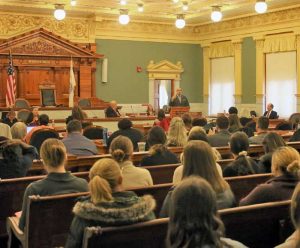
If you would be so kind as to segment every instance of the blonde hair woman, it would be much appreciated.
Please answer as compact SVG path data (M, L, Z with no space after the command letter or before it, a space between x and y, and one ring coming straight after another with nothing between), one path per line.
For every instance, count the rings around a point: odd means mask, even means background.
M23 230L25 226L27 204L27 200L30 195L38 195L43 196L80 192L84 192L88 190L87 184L86 180L73 176L70 172L66 172L65 163L67 158L66 149L63 143L59 140L50 138L43 142L41 147L40 154L42 160L45 168L48 174L44 179L31 183L27 188L24 194L23 202L22 213L19 224L20 229Z
M27 133L27 126L22 122L16 122L11 128L11 132L13 140L14 139L18 139L23 141L24 140Z
M153 181L151 175L149 171L143 168L139 168L133 165L131 159L133 152L133 146L132 141L128 138L124 136L119 136L114 138L110 146L110 152L113 158L119 165L121 169L123 178L123 184L124 188L142 187L149 186L153 185Z
M167 141L168 139L167 145L173 147L182 147L186 145L187 141L187 131L184 124L183 120L179 117L174 117L171 121L168 132Z
M74 247L81 247L84 231L85 228L89 226L101 226L101 227L125 225L145 221L150 220L155 218L153 211L155 207L155 201L152 196L147 195L139 198L133 191L124 191L122 184L123 179L121 171L117 163L113 159L105 158L96 162L91 169L89 174L90 180L89 184L90 196L82 198L74 207L73 211L75 215L70 228L70 231L65 248Z
M271 170L275 177L265 183L258 186L253 190L245 198L241 200L240 205L249 205L267 202L281 201L291 199L292 194L299 180L300 160L300 156L297 150L288 146L283 147L279 147L273 154L272 159L272 165Z

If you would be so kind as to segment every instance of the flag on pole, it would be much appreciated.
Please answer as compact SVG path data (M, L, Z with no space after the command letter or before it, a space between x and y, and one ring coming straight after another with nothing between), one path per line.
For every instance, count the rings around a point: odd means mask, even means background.
M6 99L6 106L9 107L13 106L15 104L16 94L16 85L14 69L13 64L12 55L10 50L9 55L9 65L7 71L8 76L7 81Z
M73 69L73 61L71 56L70 74L70 78L69 95L69 107L73 107L74 105L74 95L76 84L75 77Z

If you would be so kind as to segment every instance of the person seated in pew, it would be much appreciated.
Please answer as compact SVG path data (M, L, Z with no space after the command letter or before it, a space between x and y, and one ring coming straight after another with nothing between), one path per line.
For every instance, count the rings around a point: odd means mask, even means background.
M238 109L236 107L232 106L228 109L228 113L229 115L234 114L238 115Z
M139 197L132 191L125 191L123 187L123 175L117 163L111 159L107 158L102 159L97 161L90 170L89 175L90 180L89 185L90 196L82 197L75 205L73 210L74 216L70 229L65 248L81 248L85 228L91 226L99 226L104 227L128 225L131 224L155 219L155 216L153 212L156 204L152 196L148 195Z
M26 125L29 126L37 126L41 125L39 123L39 114L38 109L36 106L30 113L26 121Z
M105 112L105 116L110 118L113 117L120 117L121 115L119 111L117 106L117 102L114 100L110 102L108 108L106 108Z
M18 121L16 117L16 112L12 110L8 112L6 117L3 121L3 123L9 125L11 127Z
M95 143L91 140L85 137L82 133L83 133L82 124L79 120L71 120L67 125L67 137L65 137L62 141L66 148L68 154L72 154L78 156L90 156L98 154L98 150Z
M28 196L35 195L45 196L63 194L71 193L84 192L88 191L88 185L86 180L75 176L70 173L71 172L66 172L65 166L67 158L66 148L62 142L57 139L50 138L43 142L40 151L40 156L42 160L44 167L48 174L45 178L38 181L32 183L26 188L23 199L22 211L19 223L19 228L23 231L26 224L26 218Z
M84 119L88 117L86 113L82 110L80 106L74 106L72 109L71 115L67 117L66 122L67 125L71 120L78 120L82 122Z
M22 122L17 122L11 127L11 131L12 137L13 139L17 139L23 141L24 141L27 133L27 126Z
M298 131L295 131L291 138L290 137L289 142L293 142L300 141L300 129L296 130Z
M237 114L230 114L228 118L229 122L229 127L228 131L231 133L233 133L239 131L242 126L238 117Z
M154 122L154 126L159 126L164 129L165 133L166 131L167 133L170 125L170 119L168 118L166 118L165 113L163 109L160 109L157 114L157 118Z
M213 147L217 147L228 146L228 143L231 135L229 131L228 132L229 125L229 121L227 117L225 116L219 116L216 121L216 127L217 133L212 135L208 137L209 144Z
M187 141L187 131L184 124L183 120L179 117L175 117L173 118L172 118L168 132L167 139L167 146L172 147L182 147L186 145Z
M176 188L172 194L170 208L170 217L168 227L166 242L167 247L178 248L184 247L189 248L199 247L204 248L214 248L218 247L227 248L242 248L246 247L240 242L224 237L224 225L217 212L217 196L210 184L204 179L200 177L192 176L183 180Z
M25 141L28 145L30 142L30 140L34 132L41 129L55 129L51 126L48 126L49 122L49 116L45 114L43 114L39 116L39 121L40 125L35 127L31 129L29 133L28 132L26 136L25 137Z
M268 132L269 122L269 118L268 118L264 116L260 116L258 120L256 125L256 129L257 133L255 136L249 138L249 143L252 144L262 144L263 140L267 134Z
M280 201L287 200L291 199L292 194L296 186L299 181L300 161L300 156L297 150L291 147L287 146L283 146L276 149L272 157L272 165L271 170L275 177L271 179L266 182L266 183L259 185L255 188L244 198L240 202L240 206L256 204L268 202Z
M11 139L12 137L10 126L4 123L1 123L0 121L0 136L7 137L5 138Z
M107 147L110 147L111 142L112 144L113 139L121 135L124 136L128 137L131 141L133 145L134 149L134 151L138 151L138 142L142 141L143 138L143 134L139 130L132 127L133 125L130 119L124 118L118 122L118 128L120 129L112 133L109 138L107 142Z
M190 114L188 113L184 113L181 118L182 118L183 122L185 126L185 128L187 131L188 133L192 127L192 118Z
M159 126L155 126L150 129L147 136L147 144L150 146L149 155L144 157L141 161L141 166L158 165L171 164L175 164L179 163L179 159L177 157L173 152L169 151L166 145L167 138L165 133L163 129Z
M289 237L287 239L285 242L275 247L276 248L299 248L300 246L300 214L299 216L300 210L300 184L299 182L292 196L291 203L291 217L293 224L295 228L295 232Z
M265 155L261 156L258 163L259 171L262 173L271 173L271 164L273 152L279 147L286 146L284 139L281 136L274 132L269 132L265 137L262 144L263 144Z
M223 172L223 176L226 177L240 176L254 174L259 173L259 171L257 163L251 158L247 156L247 151L249 147L249 141L247 135L243 132L237 132L231 135L229 146L234 158L234 161L229 164L224 170Z
M25 177L29 168L31 167L34 159L38 158L38 154L36 148L28 145L20 141L16 140L10 140L6 139L1 142L0 151L0 178L3 179L16 178L21 177Z
M199 176L207 180L211 185L217 195L217 201L218 209L221 209L233 207L235 204L235 198L228 184L220 175L217 170L216 163L214 157L213 152L210 146L206 142L193 140L188 142L184 149L183 154L183 166L182 179L192 176ZM173 192L177 185L171 188L166 197L160 212L160 217L165 217L169 216L169 207L171 203L171 198Z
M110 146L110 153L112 157L119 165L121 169L123 177L123 184L124 188L145 187L153 185L153 181L150 172L146 169L134 166L131 160L133 153L133 147L132 143L130 139L126 137L121 135L113 140Z
M208 143L207 135L205 131L202 127L193 127L190 132L188 137L188 141L195 140L201 140L207 143ZM183 166L182 164L175 169L173 177L173 184L176 184L181 181L182 178ZM216 164L217 169L221 177L223 177L223 174L221 166L216 162L222 158L220 154L217 150L216 148L212 148L213 153Z

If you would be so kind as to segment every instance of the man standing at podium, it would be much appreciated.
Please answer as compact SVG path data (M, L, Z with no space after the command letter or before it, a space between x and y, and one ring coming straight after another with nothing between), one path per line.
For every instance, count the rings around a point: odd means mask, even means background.
M177 89L176 90L176 95L172 97L170 101L169 106L174 107L190 107L189 102L186 96L182 95L182 90L183 89L179 88Z

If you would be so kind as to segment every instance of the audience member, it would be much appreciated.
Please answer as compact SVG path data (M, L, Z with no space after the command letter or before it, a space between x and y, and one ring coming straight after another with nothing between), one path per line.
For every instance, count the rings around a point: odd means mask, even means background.
M72 154L78 156L89 156L98 154L98 151L96 146L94 142L91 140L82 135L83 130L82 129L82 125L80 121L74 119L67 124L67 137L62 140L66 148L68 154Z
M158 111L157 118L154 123L154 126L159 126L166 132L168 131L170 124L170 119L168 118L166 118L164 110L161 109Z
M121 170L123 178L123 184L124 188L129 189L127 188L142 187L154 185L153 184L152 178L149 171L143 168L139 168L133 165L131 159L133 152L133 147L132 143L129 138L124 136L120 135L113 140L110 146L110 152L114 160L119 163Z
M39 121L40 125L35 127L32 129L30 131L25 137L25 141L28 145L29 143L31 138L34 132L41 129L53 129L53 127L52 126L48 126L49 122L49 116L45 114L43 114L39 116Z
M247 127L243 127L238 131L241 131L245 133L248 137L249 138L254 136L254 130L253 132L252 128Z
M86 113L82 110L80 106L75 106L72 108L72 112L71 115L67 117L66 122L67 125L69 122L69 121L74 120L78 120L82 122L86 117L87 119L87 117Z
M249 205L262 203L267 202L279 201L291 199L292 194L296 186L299 181L300 157L298 151L291 147L287 146L283 146L276 149L272 157L272 165L271 169L274 177L265 183L258 186L254 189L244 198L240 202L241 206L245 205Z
M290 137L289 142L291 142L300 141L300 129L296 130L298 131L295 131L291 138Z
M232 162L224 169L223 174L224 177L242 176L244 175L255 174L259 172L258 167L255 161L251 158L247 156L247 151L249 147L249 143L248 138L246 134L242 132L236 132L231 136L230 141L230 149L234 157L234 161Z
M37 158L38 154L35 148L17 140L7 140L1 142L1 147L0 170L0 178L3 179L23 177L26 176L28 169L32 166L33 160Z
M141 141L143 139L143 135L139 130L132 127L133 126L132 122L128 119L124 118L126 119L123 119L118 122L118 126L119 130L116 131L110 136L108 140L107 145L109 147L113 140L115 138L121 135L129 138L131 141L133 145L134 149L134 151L138 151L138 145L137 143Z
M196 126L205 127L208 123L207 124L207 119L202 117L200 118L197 117L193 119L192 122L192 126Z
M105 113L106 117L120 117L121 115L119 111L118 112L117 102L113 100L113 101L110 102L108 108L106 108Z
M184 124L187 131L189 132L192 127L192 118L190 114L188 113L184 113L181 118L182 118Z
M183 165L182 180L190 176L199 176L207 180L211 185L217 195L217 201L218 209L233 207L235 205L235 201L234 196L228 184L220 175L217 170L216 164L211 147L207 143L203 141L189 141L189 142L184 149L183 154ZM168 193L165 199L160 213L160 217L167 217L169 213L170 198L175 187L172 187Z
M256 127L257 135L254 136L249 138L249 143L252 144L262 144L263 140L267 134L268 132L269 123L269 119L267 117L261 116L263 117L259 117Z
M239 119L241 125L243 126L241 127L245 127L247 124L248 123L252 121L252 118L242 117Z
M187 131L185 128L183 121L180 117L174 117L171 121L170 126L168 132L167 140L167 145L171 147L182 147L186 145L187 141Z
M209 144L213 147L229 146L228 145L228 144L230 137L231 134L230 133L228 130L229 125L229 121L227 117L223 116L219 116L216 121L216 125L217 133L208 137Z
M41 147L40 154L45 168L48 173L47 177L41 180L31 183L26 189L24 195L23 201L22 212L19 224L19 229L24 230L26 219L28 197L32 195L37 195L42 196L62 194L68 193L83 192L88 191L88 186L87 181L83 179L72 175L70 172L66 172L65 165L67 157L66 151L65 147L62 142L56 139L50 139L45 140Z
M13 126L13 124L14 124L19 120L17 120L15 111L12 110L7 113L7 117L3 120L3 123L9 125L9 127Z
M298 183L296 188L292 196L291 205L291 217L293 224L295 228L295 232L283 243L282 244L275 247L276 248L299 248L300 246L300 220L300 214L299 216L300 210L300 183Z
M36 106L30 113L26 121L26 125L31 126L36 126L40 125L39 122L39 114L38 109Z
M273 111L274 105L272 103L268 103L270 104L267 104L267 112L266 110L263 116L267 117L269 119L277 119L278 117L277 112L275 111Z
M144 157L141 161L141 166L157 165L170 164L174 164L179 163L179 161L176 155L172 152L167 149L166 144L167 139L166 135L164 131L161 127L157 126L153 127L152 127L148 133L147 140L147 144L150 146L149 155Z
M232 106L228 109L228 111L229 115L233 114L238 115L238 109L236 107Z
M262 143L264 148L265 153L266 154L261 157L260 157L258 165L259 167L259 171L262 173L271 173L271 164L273 152L279 147L285 146L286 145L285 142L281 136L274 132L269 132L265 137Z
M176 188L172 194L170 208L170 216L167 235L166 245L170 248L180 248L184 247L189 248L199 247L204 248L228 247L237 248L242 248L246 246L236 241L224 237L224 225L217 212L217 196L210 184L205 180L200 177L191 176L183 180Z
M25 137L27 133L27 126L22 122L16 122L11 128L11 134L13 139L17 139L23 141L25 140Z
M155 115L155 111L152 105L150 103L149 105L148 103L146 112L147 116L154 116Z
M229 127L228 131L231 133L233 133L239 131L242 126L237 115L238 114L230 114L228 118L229 122Z
M4 123L1 123L0 121L0 136L7 137L5 138L11 139L12 137L10 126Z
M123 179L121 170L116 162L108 158L100 159L94 164L89 173L90 180L89 185L90 196L80 198L78 202L75 205L73 210L74 216L66 244L64 248L81 248L85 228L89 226L98 226L105 227L126 225L151 220L155 218L153 211L155 207L155 201L152 196L146 195L142 197L138 197L133 191L124 191L122 183Z

